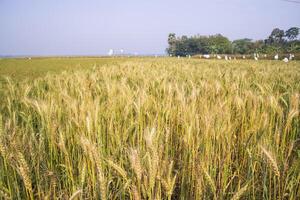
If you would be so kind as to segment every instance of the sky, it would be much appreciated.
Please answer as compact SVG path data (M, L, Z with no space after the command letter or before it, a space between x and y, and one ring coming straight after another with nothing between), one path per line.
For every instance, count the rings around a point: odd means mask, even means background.
M167 47L167 38L169 33L175 33L179 36L184 35L210 35L220 33L232 40L241 38L262 39L267 38L273 28L277 27L286 30L293 26L300 27L300 3L295 3L279 0L171 0L84 0L0 0L0 55L106 55L110 49L119 50L124 48L124 53L153 54L164 54Z

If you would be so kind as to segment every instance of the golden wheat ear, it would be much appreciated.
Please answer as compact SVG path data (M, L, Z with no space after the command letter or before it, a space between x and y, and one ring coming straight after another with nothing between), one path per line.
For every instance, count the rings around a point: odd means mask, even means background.
M3 198L5 200L10 200L11 198L9 192L4 189L5 188L0 188L0 199Z
M232 200L238 200L247 192L248 188L248 184L246 184L246 185L242 187L242 188L237 191L231 199Z
M264 148L265 147L260 146L260 148L262 152L266 157L269 164L273 170L276 176L280 177L280 173L278 165L275 158L274 157L271 153Z
M0 113L0 155L3 155L1 156L6 157L6 147L4 143L3 138L4 132L2 122L2 116Z
M79 197L82 192L81 188L80 190L78 190L72 194L72 196L68 199L70 200L74 200L78 198L79 198Z
M18 151L17 156L19 167L19 172L23 180L26 190L30 193L32 193L32 183L31 179L30 170L28 165L23 154L20 151L19 153Z
M142 167L138 152L137 150L133 149L131 149L129 155L129 156L131 167L134 171L134 173L135 173L138 180L139 181L141 181L142 177Z
M216 196L216 188L215 183L207 171L202 165L201 168L204 175L205 180L207 181L209 186L210 186L211 191L213 192L214 196Z

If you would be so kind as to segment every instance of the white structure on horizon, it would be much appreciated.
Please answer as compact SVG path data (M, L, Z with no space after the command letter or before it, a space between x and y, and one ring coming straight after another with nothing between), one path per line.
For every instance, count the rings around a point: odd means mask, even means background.
M283 60L286 64L287 63L289 62L289 59L285 57Z
M295 57L294 54L289 54L289 60L291 60Z
M225 56L225 60L228 60L228 56L226 54Z
M206 54L202 56L205 58L208 59L210 58L210 55Z
M109 56L113 56L114 52L113 48L112 50L111 48L108 53Z
M243 57L244 60L246 58L244 54Z
M258 57L255 56L254 58L257 62L258 61Z
M279 59L279 55L277 53L274 57L275 60L278 60Z
M188 55L188 58L191 59L191 55Z
M217 59L221 59L223 58L219 55L217 55Z

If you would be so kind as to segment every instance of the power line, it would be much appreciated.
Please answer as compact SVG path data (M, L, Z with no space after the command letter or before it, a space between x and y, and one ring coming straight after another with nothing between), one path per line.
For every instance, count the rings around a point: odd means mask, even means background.
M282 0L280 1L284 1L292 3L296 3L300 4L300 1L292 0Z

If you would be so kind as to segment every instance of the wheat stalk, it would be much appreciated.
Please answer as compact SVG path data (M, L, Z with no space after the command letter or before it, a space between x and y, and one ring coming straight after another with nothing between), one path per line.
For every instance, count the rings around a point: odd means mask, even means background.
M93 144L86 138L82 136L80 139L82 146L84 150L85 154L87 154L94 163L95 163L97 171L98 178L100 183L100 187L101 197L103 199L107 199L106 190L106 181L102 168L101 160L98 153L96 148L94 144Z
M4 132L2 124L2 116L0 113L0 155L1 153L3 157L6 157L6 149L3 139L3 134Z

